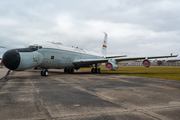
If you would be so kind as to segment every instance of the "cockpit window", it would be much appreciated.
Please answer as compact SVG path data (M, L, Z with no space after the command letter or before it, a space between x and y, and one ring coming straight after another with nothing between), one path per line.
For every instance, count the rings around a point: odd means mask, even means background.
M35 48L37 46L30 46L27 48Z
M27 48L32 48L41 49L43 47L41 46L35 46L31 45Z

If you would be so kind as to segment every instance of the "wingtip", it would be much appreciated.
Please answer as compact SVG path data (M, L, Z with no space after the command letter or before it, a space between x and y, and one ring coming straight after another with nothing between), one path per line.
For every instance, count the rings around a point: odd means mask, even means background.
M178 55L179 54L173 55L173 53L169 54L174 57L177 57Z

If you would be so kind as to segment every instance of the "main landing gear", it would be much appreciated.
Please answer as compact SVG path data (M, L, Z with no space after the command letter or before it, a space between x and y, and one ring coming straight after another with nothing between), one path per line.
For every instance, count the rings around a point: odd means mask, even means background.
M101 69L99 68L92 68L91 71L91 73L101 73Z
M47 69L43 69L45 70L41 71L41 76L48 76L49 73Z
M74 73L74 68L64 68L64 73L71 73L69 74Z
M91 70L91 73L101 73L101 69L96 67L98 67L97 63L96 65L95 63L95 69L94 66Z

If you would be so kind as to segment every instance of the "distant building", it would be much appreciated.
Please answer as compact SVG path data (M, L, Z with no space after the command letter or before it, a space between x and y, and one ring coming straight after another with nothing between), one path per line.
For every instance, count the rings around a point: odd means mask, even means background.
M143 66L142 63L142 61L140 60L137 60L133 61L123 61L118 63L119 66Z
M162 66L180 66L180 60L176 59L178 60L171 60L163 61Z

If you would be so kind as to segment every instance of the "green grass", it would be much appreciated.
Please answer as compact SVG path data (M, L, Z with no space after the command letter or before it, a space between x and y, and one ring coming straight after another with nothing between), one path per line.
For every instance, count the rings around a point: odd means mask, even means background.
M101 70L101 73L107 73L127 75L134 76L148 77L153 78L157 78L173 80L180 80L180 67L175 67L159 66L151 66L148 68L141 66L119 66L119 68L115 71L110 71L106 70L105 66L100 66ZM91 71L91 68L82 68L79 70L86 71Z

